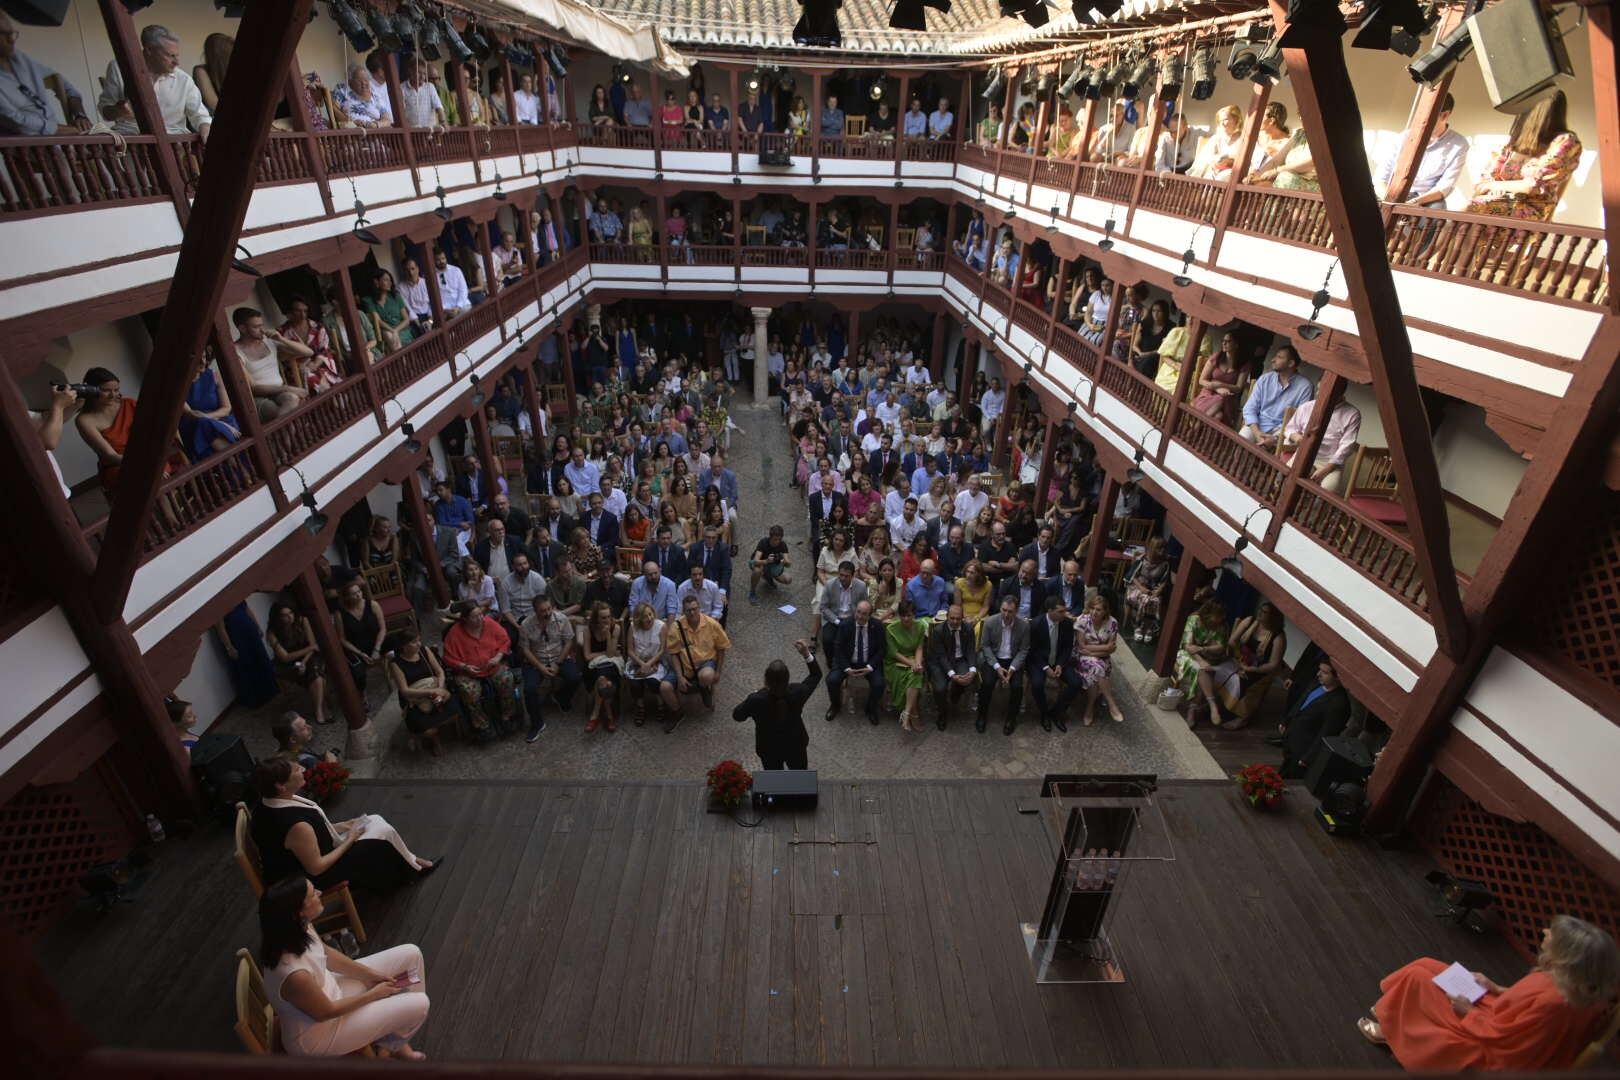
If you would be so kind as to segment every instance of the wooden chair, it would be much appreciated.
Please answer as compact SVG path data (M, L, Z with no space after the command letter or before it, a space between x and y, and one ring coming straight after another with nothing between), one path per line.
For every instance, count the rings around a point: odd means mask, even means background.
M251 952L244 947L236 951L236 969L234 999L236 1016L235 1030L248 1054L259 1056L269 1055L275 1052L279 1036L274 1009L269 1001L260 970Z
M641 575L643 566L643 550L638 547L618 547L616 551L615 559L617 572L628 575L632 580Z
M768 233L766 227L762 225L746 225L745 230L745 246L757 247L768 245Z
M551 383L544 386L544 403L546 411L553 420L560 418L566 418L572 415L572 405L565 384L557 383Z
M1352 459L1345 486L1345 499L1357 509L1381 524L1397 529L1404 529L1406 525L1406 512L1399 499L1396 476L1389 448L1359 447Z
M846 116L844 131L845 137L861 137L867 133L867 118L863 116Z
M916 227L899 227L896 233L896 250L906 251L915 249Z
M1120 529L1119 536L1122 546L1141 546L1146 544L1153 534L1155 523L1151 518L1126 518Z
M251 836L251 816L246 804L238 802L236 807L235 831L235 860L256 899L262 896L264 889L261 856ZM358 942L365 943L367 937L347 882L341 882L322 891L321 896L323 904L341 904L339 911L324 913L314 921L318 931L323 923L341 923L351 930Z
M492 436L492 448L496 457L500 459L503 465L509 466L511 462L516 461L521 465L522 457L521 440L515 435Z
M373 599L378 602L383 612L385 628L389 633L407 628L418 629L416 614L405 590L404 575L398 561L376 566L366 566L362 568L364 582Z
M865 233L877 244L877 250L881 250L883 247L886 230L885 226L876 226L870 225L865 227Z
M1596 1036L1580 1053L1572 1065L1572 1069L1583 1069L1595 1066L1604 1055L1608 1046L1620 1032L1620 1003L1609 1008L1607 1020Z

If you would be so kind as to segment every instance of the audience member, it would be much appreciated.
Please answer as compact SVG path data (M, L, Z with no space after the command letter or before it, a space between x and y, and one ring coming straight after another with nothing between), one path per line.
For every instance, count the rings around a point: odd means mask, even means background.
M193 78L180 68L180 43L178 38L165 27L154 24L143 28L140 33L141 56L145 69L141 74L151 80L153 91L167 134L182 135L195 131L205 144L210 133L212 117ZM111 121L115 133L128 136L141 133L128 97L122 69L117 60L108 62L97 107L103 120Z
M452 608L456 621L445 634L443 651L445 666L450 676L450 684L476 737L488 740L513 729L517 707L517 680L506 661L512 650L511 637L496 619L486 618L484 606L462 600Z
M1004 735L1011 735L1017 726L1022 697L1022 682L1029 651L1029 624L1017 616L1017 601L1012 595L1001 598L999 616L986 619L981 625L979 663L981 669L975 728L982 734L986 729L992 696L998 686L1007 688L1007 710L1003 728Z
M1315 388L1299 371L1299 357L1293 347L1287 344L1278 347L1271 358L1270 369L1256 381L1253 390L1242 407L1243 426L1240 433L1246 440L1275 448L1288 411L1297 408L1314 397Z
M90 132L92 123L86 112L81 93L65 76L18 49L19 31L9 15L0 11L0 134L21 136L80 135ZM59 123L47 102L52 98L56 99L64 122Z
M309 395L300 374L290 382L285 378L283 363L288 362L295 373L299 371L301 361L313 355L313 350L305 345L287 338L277 331L266 329L262 313L250 307L239 307L231 315L238 334L234 346L237 357L256 402L260 419L267 421L291 412Z

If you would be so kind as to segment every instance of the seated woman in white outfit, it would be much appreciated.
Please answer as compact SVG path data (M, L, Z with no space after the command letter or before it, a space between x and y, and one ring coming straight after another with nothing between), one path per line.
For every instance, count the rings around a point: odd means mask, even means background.
M342 1056L375 1044L392 1057L422 1061L426 1056L411 1047L409 1039L424 1023L429 1010L422 953L416 945L399 945L355 962L339 951L329 951L310 925L323 909L319 891L308 879L296 875L271 885L260 899L261 946L260 955L266 991L279 1020L283 1048L290 1054L300 1056Z

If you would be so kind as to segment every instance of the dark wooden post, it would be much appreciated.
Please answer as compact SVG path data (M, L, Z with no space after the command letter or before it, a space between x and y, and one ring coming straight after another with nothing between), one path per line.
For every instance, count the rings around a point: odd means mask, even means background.
M312 564L303 569L290 587L301 613L309 618L319 652L326 666L328 684L335 690L339 706L345 717L349 734L349 757L371 757L367 707L363 692L355 686L349 674L347 656L343 649L319 579Z
M542 373L541 365L539 361L539 350L537 346L535 356L525 372L522 389L525 407L528 411L533 431L533 442L536 447L541 446L543 438L541 401L539 391L539 383ZM562 350L561 355L566 362L566 350Z
M895 164L895 176L899 178L905 154L905 140L903 136L903 122L909 100L909 91L911 72L907 70L901 72L899 78L899 95L896 107L893 149Z
M727 72L728 80L730 117L726 127L725 135L731 152L731 164L733 176L740 176L740 156L742 140L740 136L737 120L741 100L739 96L739 75L737 66L730 66ZM734 225L740 241L742 230L742 223L739 216L734 214Z
M1186 622L1194 611L1193 598L1208 581L1210 573L1194 556L1190 550L1183 550L1162 615L1160 632L1154 650L1151 670L1162 676L1172 676L1174 663Z
M1156 154L1157 142L1163 127L1164 105L1161 93L1155 92L1152 98L1149 136L1142 159L1137 165L1137 175L1133 183L1130 205L1124 223L1125 232L1129 232L1136 208L1139 203L1146 184L1153 171L1153 161ZM1147 88L1141 88L1144 93Z
M1362 144L1363 124L1338 35L1323 29L1299 27L1300 44L1283 50L1303 121L1309 131L1325 208L1371 374L1417 562L1429 602L1439 650L1453 658L1463 653L1466 631L1459 590L1450 550L1449 526L1431 436L1421 399L1402 310L1385 251L1385 234ZM1287 23L1283 0L1272 0L1271 9L1279 30Z
M898 244L898 233L900 217L900 204L897 198L890 206L887 237L888 287L892 293L895 283L895 275L903 257ZM915 266L914 254L911 265Z
M221 100L211 154L222 166L202 173L168 295L179 301L165 306L152 354L185 361L157 364L148 369L120 477L120 491L111 508L101 556L90 589L99 618L108 625L119 620L144 544L144 540L163 477L163 468L191 380L192 360L202 349L221 304L231 259L252 192L254 172L238 167L240 162L257 160L265 144L278 94L273 89L281 86L313 0L265 0L248 8L242 19L241 36L261 46L243 53L239 73L244 85L262 88L258 94L228 95Z
M945 361L944 353L947 328L945 314L936 312L933 317L929 359L929 367L931 379L936 382L940 382L944 379Z
M421 180L417 170L413 130L407 123L404 107L397 57L394 53L385 50L383 54L386 81L395 125L403 134L403 149L405 161L410 171L419 194L421 190Z
M824 107L824 99L822 94L823 76L821 70L816 70L812 76L812 100L807 111L812 151L812 176L819 176L820 146L820 120L821 112Z
M325 211L329 215L334 214L334 204L330 189L325 159L315 133L303 91L303 76L295 53L289 64L285 97L288 104L295 130L303 134L305 151L312 175L319 189Z
M422 556L428 581L437 606L442 608L448 605L452 598L448 583L438 557L435 530L420 489L420 476L415 470L402 481L409 523L415 534L418 548Z
M1110 474L1106 479L1099 497L1093 521L1083 569L1083 580L1090 586L1096 586L1105 552L1107 548L1112 524L1114 507L1123 484Z
M1336 371L1326 370L1317 391L1315 402L1302 439L1294 453L1276 503L1276 508L1265 534L1264 545L1268 549L1273 546L1298 497L1298 481L1309 472L1320 447L1329 417L1342 398L1346 383Z
M1456 68L1452 68L1432 83L1419 85L1411 114L1384 199L1387 204L1401 203L1406 200L1452 82ZM1436 37L1443 36L1461 22L1465 9L1461 7L1450 7L1445 9L1434 32Z
M115 60L122 74L128 102L139 130L154 138L158 170L183 226L188 221L191 209L185 182L175 157L174 138L167 131L129 9L122 0L99 0Z
M476 452L485 475L485 484L491 495L498 489L498 479L502 474L501 464L495 454L486 412L487 405L480 405L473 408L472 421ZM492 396L494 387L491 383L485 397ZM584 499L590 493L578 493Z
M486 282L486 302L495 303L500 289L500 279L496 272L489 237L489 219L474 222L475 236L475 243L478 250L484 267ZM501 327L502 337L507 335L503 320Z
M1176 433L1180 414L1186 406L1189 389L1196 376L1202 338L1208 332L1203 319L1194 316L1188 323L1187 348L1183 356L1175 390L1169 405L1156 458L1162 464L1169 443Z
M1038 474L1034 503L1036 515L1044 513L1047 507L1048 500L1047 496L1057 439L1061 426L1057 421L1047 420Z
M1207 261L1210 266L1215 264L1225 233L1234 213L1237 188L1246 178L1258 139L1265 108L1269 100L1271 86L1267 81L1254 85L1238 152L1223 191L1214 226L1214 232Z

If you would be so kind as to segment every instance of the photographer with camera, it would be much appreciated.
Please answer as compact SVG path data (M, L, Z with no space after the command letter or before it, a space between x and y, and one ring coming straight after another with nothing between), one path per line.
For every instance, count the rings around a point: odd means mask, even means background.
M751 603L758 603L758 586L762 580L775 587L790 585L792 580L785 572L791 564L789 549L784 540L784 528L778 524L769 528L769 535L758 543L750 559L750 584L749 599Z
M99 393L98 388L82 384L51 384L51 401L47 409L30 413L40 440L61 488L64 498L71 499L72 493L63 476L54 452L59 444L65 420L69 412L84 400Z

